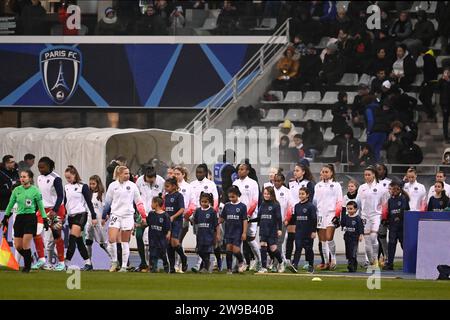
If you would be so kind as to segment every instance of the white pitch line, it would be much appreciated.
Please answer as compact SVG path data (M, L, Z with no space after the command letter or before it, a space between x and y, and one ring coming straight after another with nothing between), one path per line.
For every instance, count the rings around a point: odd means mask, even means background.
M324 274L298 274L290 273L292 274L286 273L272 273L260 274L256 273L253 275L264 276L287 276L308 277L318 277L339 278L356 278L367 279L370 275L369 273L367 276L359 275L344 275ZM400 279L407 280L400 277L386 276L381 276L382 279Z

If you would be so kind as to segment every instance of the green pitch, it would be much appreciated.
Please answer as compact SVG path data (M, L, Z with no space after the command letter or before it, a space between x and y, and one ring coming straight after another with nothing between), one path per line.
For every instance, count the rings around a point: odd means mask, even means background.
M86 272L81 272L81 290L68 290L66 284L69 274L63 273L41 271L29 274L3 270L0 273L0 299L177 299L221 299L260 299L264 300L283 299L450 299L450 281L427 281L392 279L381 279L381 290L368 290L366 284L367 278L328 277L324 274L318 273L312 276L283 274L254 275L251 273L227 275L223 273L219 274L171 274L111 273L102 271ZM311 277L321 277L322 282L313 282Z

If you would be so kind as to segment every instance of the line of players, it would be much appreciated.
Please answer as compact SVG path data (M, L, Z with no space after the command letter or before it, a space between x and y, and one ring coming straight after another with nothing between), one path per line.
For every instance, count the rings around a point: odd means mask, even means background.
M44 211L38 213L35 229L29 224L15 224L15 235L24 237L24 230L33 236L38 258L32 269L65 270L77 247L85 262L84 270L92 270L92 244L95 239L111 258L111 271L126 272L130 253L129 242L133 229L136 234L141 263L137 271L148 271L147 259L152 271L156 271L158 259L162 259L165 272L177 272L175 255L181 257L181 273L187 270L187 259L181 244L191 222L197 238L198 263L191 271L209 272L209 256L214 252L218 269L222 270L221 245L225 244L227 271L232 272L233 255L237 260L234 271L253 269L259 272L267 272L269 254L275 270L283 273L286 266L295 273L304 248L307 263L304 268L311 272L314 268L313 241L318 236L322 262L317 268L334 270L336 266L336 250L333 238L335 229L341 225L344 230L349 271L357 271L356 258L358 243L364 239L367 265L377 265L378 244L381 243L382 251L388 260L383 269L392 270L397 242L403 243L402 224L404 211L444 210L448 204L444 172L438 172L436 184L430 188L428 204L425 187L416 181L417 176L414 169L408 169L404 186L387 178L386 168L382 165L367 168L364 172L365 183L359 187L355 181L349 181L348 192L344 197L340 184L335 181L333 165L325 165L320 172L320 180L316 185L308 167L301 164L296 165L288 188L284 185L285 179L281 173L273 174L264 186L263 199L259 201L260 192L257 182L249 177L250 165L240 164L233 185L225 194L226 203L219 206L219 195L217 185L209 179L207 165L199 165L196 170L196 180L187 184L187 171L181 166L170 167L166 180L156 174L154 168L148 168L135 183L130 180L130 173L127 167L117 166L114 180L106 193L99 176L90 177L88 185L82 183L76 168L70 166L64 171L67 184L63 187L61 178L54 170L54 162L46 156L37 163L40 174L37 180L37 186L42 195ZM61 230L67 213L70 228L69 245L65 256ZM19 199L12 197L2 224L7 224L12 207ZM57 264L50 264L56 246ZM21 172L26 176L32 180L32 172ZM108 220L108 238L103 228ZM389 247L385 239L389 229ZM43 238L48 255L45 259ZM260 242L256 240L258 225ZM16 258L20 258L21 250L17 250ZM81 237L84 230L86 234L86 241ZM294 244L296 249L291 263Z

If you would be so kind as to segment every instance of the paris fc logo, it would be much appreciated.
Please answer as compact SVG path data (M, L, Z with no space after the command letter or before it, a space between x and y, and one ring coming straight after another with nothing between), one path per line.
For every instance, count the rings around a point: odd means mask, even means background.
M57 104L61 105L68 101L76 90L77 88L81 72L82 64L82 56L80 51L72 47L60 46L46 49L40 52L40 68L42 80L45 89L50 98Z

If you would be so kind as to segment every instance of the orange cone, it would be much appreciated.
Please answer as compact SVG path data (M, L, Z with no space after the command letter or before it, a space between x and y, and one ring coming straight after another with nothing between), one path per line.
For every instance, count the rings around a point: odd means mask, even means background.
M0 265L2 265L14 270L18 271L19 269L19 265L15 258L10 249L10 247L5 237L2 237L2 240L0 250Z

